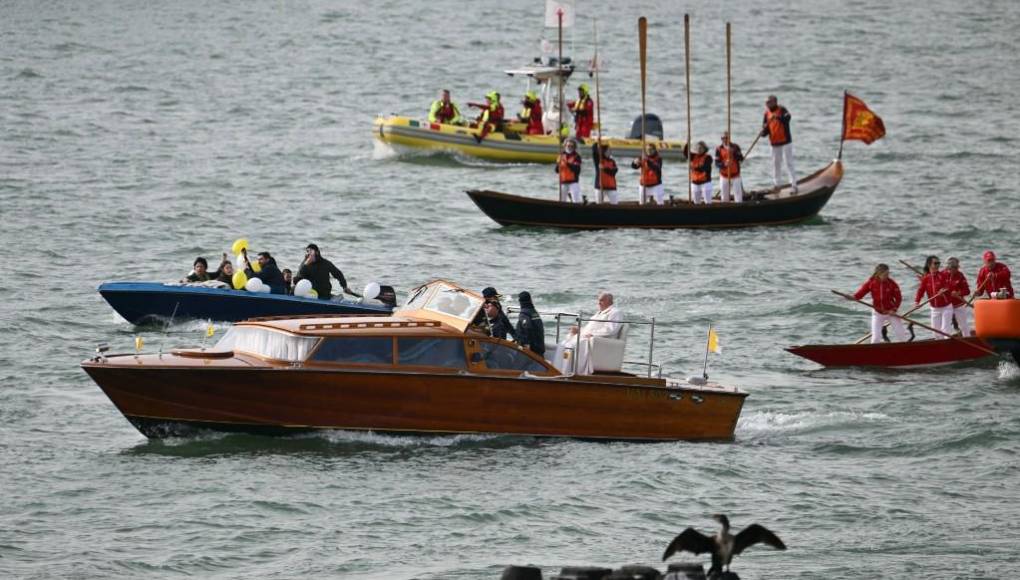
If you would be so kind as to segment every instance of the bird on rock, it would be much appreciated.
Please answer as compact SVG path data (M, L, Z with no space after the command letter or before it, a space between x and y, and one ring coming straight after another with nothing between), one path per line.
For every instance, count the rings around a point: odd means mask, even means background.
M735 535L730 532L730 524L726 515L718 514L711 516L723 526L718 533L712 536L707 536L690 527L675 537L663 553L663 562L680 551L687 551L695 554L708 553L712 554L712 564L707 573L708 578L720 575L724 570L728 573L732 558L754 544L764 543L780 550L785 550L786 546L773 532L756 523L747 527Z

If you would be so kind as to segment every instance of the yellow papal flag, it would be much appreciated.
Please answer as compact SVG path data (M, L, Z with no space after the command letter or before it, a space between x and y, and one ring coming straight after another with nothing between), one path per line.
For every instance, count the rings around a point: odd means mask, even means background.
M137 352L141 351L144 345L144 341L142 337L140 336L136 336L135 339L135 347Z
M721 348L719 344L719 339L717 334L714 329L715 328L710 327L708 337L708 351L716 353L721 353Z

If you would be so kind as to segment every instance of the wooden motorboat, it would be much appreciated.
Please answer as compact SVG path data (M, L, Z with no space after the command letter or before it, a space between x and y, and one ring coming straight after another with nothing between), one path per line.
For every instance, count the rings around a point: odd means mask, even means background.
M982 338L971 337L967 338L917 340L908 342L891 342L855 344L827 344L795 346L786 348L787 351L827 367L847 367L851 366L872 367L918 367L943 365L981 360L992 356L988 350L989 346Z
M376 301L362 303L345 300L323 300L297 296L250 292L243 290L151 282L108 282L100 285L98 291L114 310L132 324L144 324L148 322L188 319L203 319L234 322L253 317L318 314L364 314L385 315L392 311L392 307Z
M440 279L412 291L409 302L390 317L310 317L253 319L235 325L209 350L178 350L165 354L100 354L81 365L122 413L145 436L158 438L197 428L225 431L283 433L314 429L336 429L402 433L484 433L624 440L731 440L746 393L710 382L701 384L615 372L588 375L562 374L545 359L508 341L495 339L470 325L483 303L481 295Z
M489 134L480 142L475 139L478 129L467 126L434 123L402 116L377 117L374 122L374 137L387 145L417 149L442 151L499 162L536 163L551 164L556 163L562 144L556 135L529 135L523 132L521 124L510 124L506 131L496 131ZM622 158L639 157L641 150L641 139L603 137L603 142L609 143L615 157ZM646 142L655 144L663 158L679 161L683 159L683 142L677 141L650 139ZM591 156L591 146L596 140L592 139L580 139L578 150L582 155Z
M665 205L641 204L635 201L617 204L601 203L578 204L549 199L523 196L484 190L471 190L466 193L485 214L502 225L539 226L580 229L636 228L731 228L786 224L804 221L816 215L828 201L840 182L843 174L843 166L839 160L835 160L826 167L798 181L797 194L788 185L777 190L750 192L743 203L728 203L716 202L710 205L697 205L687 202L687 196Z
M975 334L998 351L1011 353L1015 361L1020 362L1020 299L983 299L974 301L974 312Z

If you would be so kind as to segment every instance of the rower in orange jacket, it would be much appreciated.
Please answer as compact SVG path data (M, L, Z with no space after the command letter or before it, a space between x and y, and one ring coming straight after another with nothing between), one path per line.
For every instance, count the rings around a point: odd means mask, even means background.
M983 253L984 265L979 271L976 282L977 286L977 297L986 295L993 298L1014 298L1014 291L1010 281L1011 276L1009 268L1005 264L998 262L994 252L990 250Z
M577 142L572 138L568 138L563 145L563 150L558 159L557 167L560 183L560 202L569 201L581 204L582 200L579 182L582 160L577 150Z
M664 201L664 190L662 180L662 159L658 154L656 146L648 142L645 147L645 154L631 163L632 168L641 170L639 181L640 204L646 204L649 197L653 197L658 205L662 205Z
M779 176L784 162L789 175L792 193L797 193L797 182L794 167L792 136L790 129L791 114L786 108L778 105L777 96L771 95L766 99L766 109L764 115L761 136L768 136L772 148L773 170L773 183L776 188L780 187Z
M744 158L740 146L731 142L729 132L723 132L721 139L721 143L715 150L715 164L719 169L721 198L723 202L729 202L731 191L735 201L740 204L743 200L743 191L740 173L741 164Z
M707 144L703 141L699 141L696 145L692 155L685 147L685 153L689 158L691 174L691 195L694 203L710 205L713 197L713 187L711 173L713 161L711 156L708 152Z
M600 188L609 199L609 203L614 205L618 204L619 200L616 177L618 170L617 162L611 156L609 144L604 142L600 144L596 142L593 146L593 157L599 169L596 173L595 180L595 188L597 192Z
M578 88L578 99L575 101L568 101L568 107L575 119L575 136L579 139L590 138L594 123L594 104L592 99L589 94L590 89L587 84L581 84Z
M940 271L940 261L937 256L931 255L926 258L923 276L920 277L918 290L915 294L915 306L919 305L925 296L929 297L930 317L931 327L941 331L946 334L953 334L952 322L953 311L947 288L948 277L945 272ZM942 334L934 333L934 338L946 338Z
M881 262L876 267L873 273L854 295L855 299L859 300L870 293L872 297L873 308L871 320L871 344L882 342L882 328L887 321L890 325L898 341L906 341L907 334L901 319L891 315L896 313L902 301L902 296L899 286L889 275L889 266Z

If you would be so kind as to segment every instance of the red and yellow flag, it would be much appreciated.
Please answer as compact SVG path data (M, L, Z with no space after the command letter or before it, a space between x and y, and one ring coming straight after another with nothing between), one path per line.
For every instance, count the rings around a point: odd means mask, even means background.
M869 144L885 136L885 128L882 119L872 112L862 100L845 91L844 106L843 133L843 140L860 140Z

